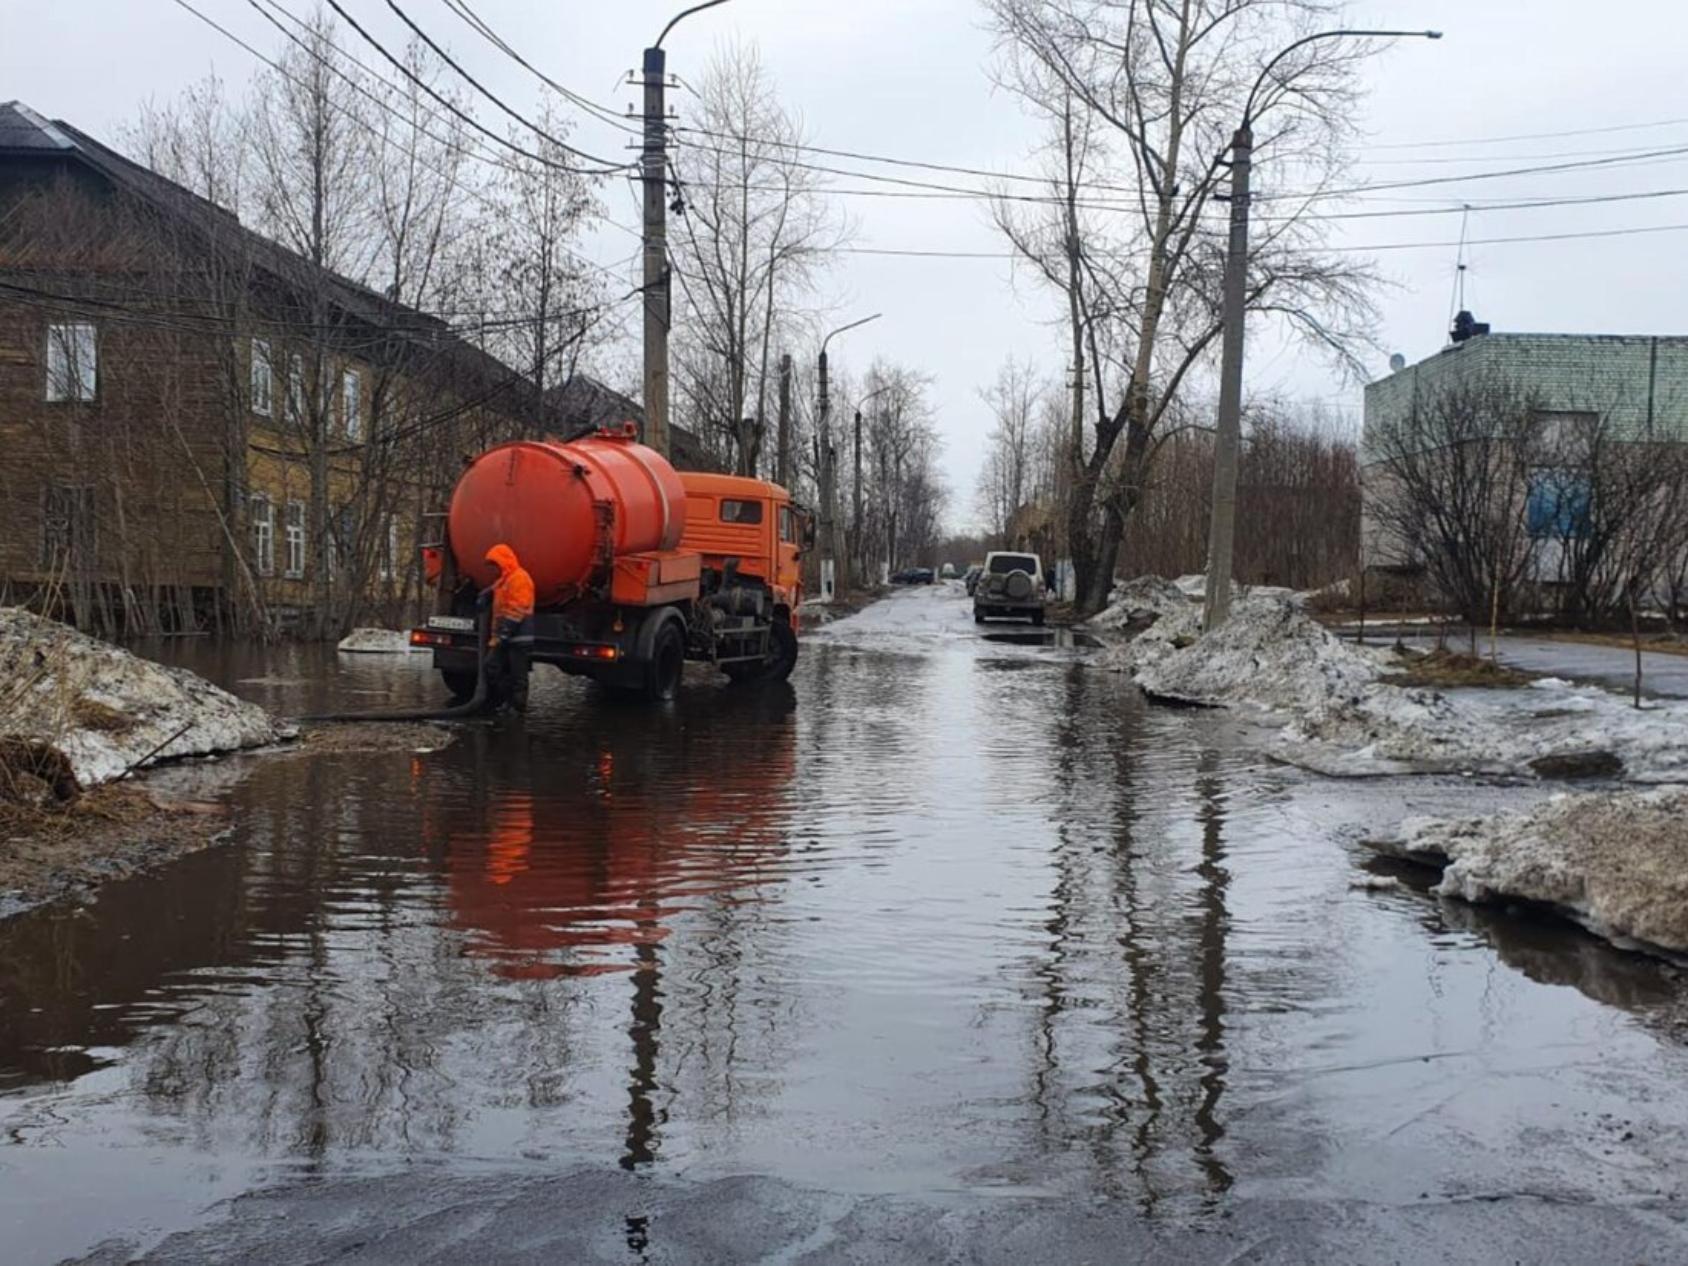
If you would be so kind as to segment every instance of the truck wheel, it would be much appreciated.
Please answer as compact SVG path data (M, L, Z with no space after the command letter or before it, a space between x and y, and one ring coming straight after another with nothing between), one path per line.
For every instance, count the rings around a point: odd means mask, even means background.
M453 703L464 703L473 697L477 683L477 676L474 672L457 670L441 669L440 674L443 683L450 694Z
M649 661L645 667L643 694L649 702L671 701L677 694L683 673L685 652L684 639L680 624L670 619L657 631Z
M783 621L777 621L770 626L770 652L767 658L759 662L731 664L722 669L733 684L759 682L782 681L788 678L796 663L799 645L795 634L789 624Z

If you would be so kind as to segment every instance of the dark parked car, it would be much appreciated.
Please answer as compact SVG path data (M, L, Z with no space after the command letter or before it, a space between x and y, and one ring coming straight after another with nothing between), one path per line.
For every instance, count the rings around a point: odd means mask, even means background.
M901 570L893 574L891 578L893 584L932 584L935 578L933 569L924 567L915 567Z
M967 594L971 597L975 594L980 577L983 573L983 564L977 563L968 566L963 578Z

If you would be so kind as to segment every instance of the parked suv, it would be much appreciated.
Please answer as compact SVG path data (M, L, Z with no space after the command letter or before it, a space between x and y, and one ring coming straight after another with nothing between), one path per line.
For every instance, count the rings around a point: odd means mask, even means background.
M1034 625L1043 625L1045 616L1046 593L1041 562L1036 554L994 551L988 554L974 591L974 619L980 623L992 618L1029 618Z

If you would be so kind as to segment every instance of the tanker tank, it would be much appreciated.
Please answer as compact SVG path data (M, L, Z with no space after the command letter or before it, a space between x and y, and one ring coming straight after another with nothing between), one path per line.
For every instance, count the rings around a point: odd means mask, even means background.
M486 451L465 470L454 490L448 512L449 538L458 570L483 588L496 579L496 569L484 561L488 548L501 542L511 546L533 579L539 606L557 604L581 592L605 557L677 548L686 520L686 490L672 466L654 450L637 442L631 426L570 441L514 441ZM598 507L609 506L608 523Z

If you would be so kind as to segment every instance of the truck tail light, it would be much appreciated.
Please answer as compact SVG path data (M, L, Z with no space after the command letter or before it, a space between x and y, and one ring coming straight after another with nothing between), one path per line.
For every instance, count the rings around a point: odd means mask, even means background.
M410 645L420 647L449 646L452 640L449 634L436 632L420 628L412 630L410 634Z
M572 650L572 654L577 658L607 661L613 661L619 658L619 649L613 645L577 645Z

